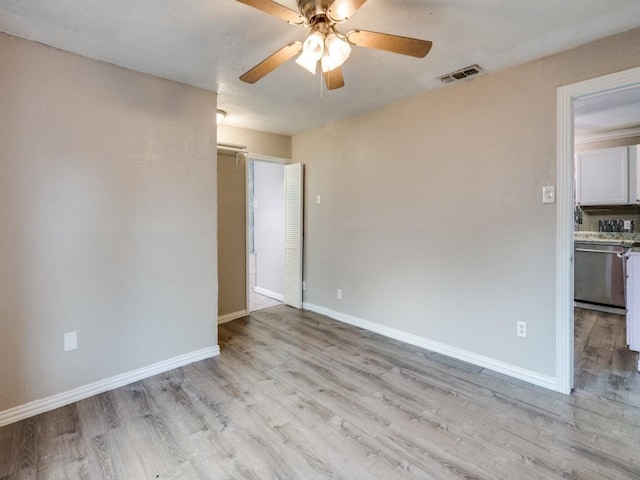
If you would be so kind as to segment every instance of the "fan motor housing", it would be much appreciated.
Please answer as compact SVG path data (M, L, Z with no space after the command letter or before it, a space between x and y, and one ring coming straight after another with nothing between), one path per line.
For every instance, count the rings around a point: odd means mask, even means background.
M323 21L326 17L326 13L331 3L327 0L298 0L297 2L300 13L306 18L309 24L313 24L321 19L317 17L322 17Z

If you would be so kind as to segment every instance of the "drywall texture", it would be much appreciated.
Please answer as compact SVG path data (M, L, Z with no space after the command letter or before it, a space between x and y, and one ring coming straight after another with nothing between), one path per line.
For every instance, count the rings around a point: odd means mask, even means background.
M279 164L255 161L254 166L254 234L256 261L256 286L278 295L283 295L284 289L284 258L285 236L285 206L284 183L284 164Z
M214 94L80 57L0 33L0 220L0 411L154 363L217 344L216 207L216 98ZM78 350L63 353L63 333L78 331Z
M444 88L380 110L293 137L293 159L306 164L305 276L306 284L305 301L410 333L546 375L555 376L556 206L541 203L541 186L556 183L556 93L559 86L637 66L640 58L640 29L592 43L554 56ZM528 338L516 337L517 320L528 322ZM342 289L344 299L336 301L336 288ZM312 201L320 193L322 205Z
M226 145L230 145L247 148L249 153L281 158L290 160L292 152L292 137L281 135L222 125L218 125L218 143Z

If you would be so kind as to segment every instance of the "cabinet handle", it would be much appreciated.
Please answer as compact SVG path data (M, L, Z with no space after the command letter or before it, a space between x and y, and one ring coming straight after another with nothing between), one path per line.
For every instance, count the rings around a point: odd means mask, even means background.
M598 253L609 254L616 254L619 252L613 251L602 250L590 249L586 249L576 248L575 251L578 252Z

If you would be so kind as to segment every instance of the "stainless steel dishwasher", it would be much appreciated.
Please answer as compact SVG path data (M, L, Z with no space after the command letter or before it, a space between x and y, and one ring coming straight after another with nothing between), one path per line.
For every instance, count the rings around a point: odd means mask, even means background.
M574 297L576 301L620 308L626 308L625 293L625 266L622 254L627 250L623 245L613 243L609 244L600 242L575 242Z

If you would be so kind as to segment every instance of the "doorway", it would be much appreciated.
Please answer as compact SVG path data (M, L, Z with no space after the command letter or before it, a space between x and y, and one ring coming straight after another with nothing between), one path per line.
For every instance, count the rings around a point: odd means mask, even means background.
M627 346L626 291L626 261L624 256L629 244L635 237L636 225L640 224L640 206L629 204L629 185L632 175L630 147L640 144L640 86L632 86L594 94L574 100L574 140L576 183L575 206L574 239L575 243L574 322L574 388L579 391L640 406L640 381L638 370L638 354ZM603 180L609 176L614 190L604 187L610 183Z
M285 216L285 163L258 160L249 156L248 173L248 201L249 209L247 234L248 238L249 274L249 311L251 312L279 305L283 303L284 287Z
M556 368L557 390L569 394L575 385L574 369L577 363L573 355L577 352L576 345L580 346L574 335L575 320L574 314L582 315L581 311L574 311L574 241L576 212L574 208L574 154L575 150L574 109L576 103L588 99L625 90L640 85L640 67L558 88L558 183L557 196L558 200L557 223L557 275L556 330L557 352ZM577 318L581 323L583 318Z
M251 292L255 290L264 297L298 309L302 308L302 264L303 192L304 170L302 164L292 163L288 159L251 154L243 147L227 145L218 145L217 167L218 207L218 324L249 316ZM257 210L250 208L252 201L249 194L253 189L249 184L249 168L251 161L278 165L284 172L281 187L280 199L275 203L284 203L284 221L281 226L276 226L272 217L266 215L266 226L279 231L284 240L277 247L283 256L282 261L268 254L262 256L262 260L256 255L255 269L252 269L250 253L260 253L254 251L258 242L250 245L250 228ZM272 278L280 276L282 280L282 293L268 281L269 271ZM270 269L267 265L270 260L280 267ZM263 212L266 205L258 199ZM252 272L255 272L255 283L252 283Z

